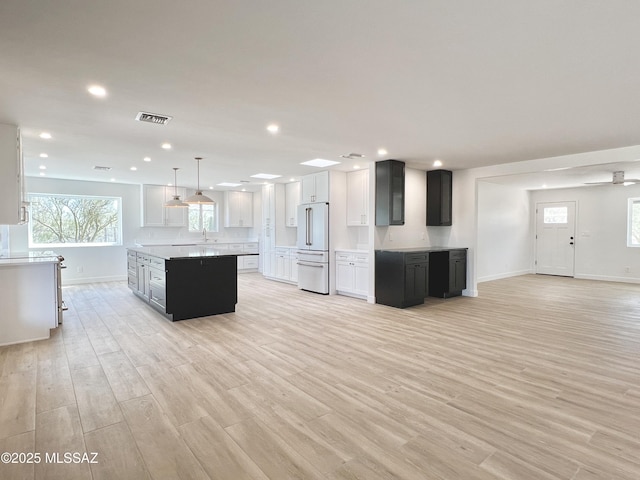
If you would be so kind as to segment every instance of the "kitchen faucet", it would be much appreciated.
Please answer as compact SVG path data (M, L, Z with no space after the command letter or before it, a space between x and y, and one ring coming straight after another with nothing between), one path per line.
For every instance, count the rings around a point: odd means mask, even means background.
M206 227L204 227L202 232L204 241L206 242L208 241Z

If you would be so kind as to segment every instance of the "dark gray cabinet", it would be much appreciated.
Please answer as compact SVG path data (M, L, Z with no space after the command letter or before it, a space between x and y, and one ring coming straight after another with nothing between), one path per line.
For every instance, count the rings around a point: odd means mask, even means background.
M452 172L447 170L434 170L426 172L427 194L427 213L426 226L452 226Z
M466 273L467 253L466 249L458 249L430 253L430 260L429 283L429 296L445 298L460 295L466 287Z
M375 251L375 287L376 303L382 304L399 308L403 308L424 303L424 299L428 294L429 270L429 257L427 252L410 253L389 251Z
M411 248L391 250L375 250L375 291L376 303L387 305L399 308L404 308L424 303L425 297L430 296L444 298L460 295L466 287L466 270L467 248L448 249L443 247L428 247L423 250L418 248Z
M386 160L375 163L376 177L376 193L375 216L375 222L376 226L404 225L405 187L405 163L397 160Z

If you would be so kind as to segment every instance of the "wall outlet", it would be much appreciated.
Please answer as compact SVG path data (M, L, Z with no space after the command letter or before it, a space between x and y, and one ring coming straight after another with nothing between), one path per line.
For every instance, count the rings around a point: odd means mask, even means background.
M393 235L390 231L389 234L389 241L393 241Z
M631 271L631 270L630 266L626 266L625 268L625 272L628 273L632 272Z
M78 266L76 269L76 272L79 273L83 273L83 268L82 266Z
M421 239L424 240L426 239L426 232L423 231L421 234Z

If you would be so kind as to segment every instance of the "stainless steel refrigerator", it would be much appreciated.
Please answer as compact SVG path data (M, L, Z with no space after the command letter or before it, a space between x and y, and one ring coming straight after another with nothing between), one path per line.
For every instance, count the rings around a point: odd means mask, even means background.
M329 294L329 203L309 203L298 205L297 247L298 251L298 287L304 290L324 294Z

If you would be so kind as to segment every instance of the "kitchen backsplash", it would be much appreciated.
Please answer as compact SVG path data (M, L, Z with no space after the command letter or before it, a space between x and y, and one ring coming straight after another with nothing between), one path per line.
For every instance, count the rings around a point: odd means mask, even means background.
M190 232L185 228L145 227L141 227L135 237L135 243L178 243L186 241L192 241L203 240L204 236L202 232ZM230 229L222 228L220 232L206 232L207 240L213 242L241 242L245 241L250 242L257 241L257 235L254 234L254 228L236 228Z

